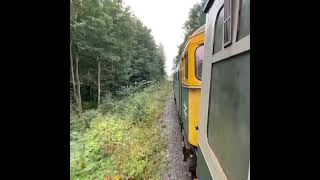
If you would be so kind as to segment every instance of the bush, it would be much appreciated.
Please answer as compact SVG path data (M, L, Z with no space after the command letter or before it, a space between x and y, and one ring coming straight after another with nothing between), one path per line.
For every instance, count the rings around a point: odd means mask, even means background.
M116 91L116 93L119 97L132 96L137 92L140 92L144 88L150 85L153 82L149 81L144 80L140 82L136 82L132 85L125 86L121 87L122 88L118 91Z
M96 111L91 110L83 113L72 121L72 131L79 134L70 142L71 152L71 160L70 165L71 175L71 179L100 179L102 180L106 177L113 178L117 175L121 179L159 179L159 169L164 168L166 160L166 144L160 133L160 128L157 119L163 110L168 92L168 83L155 83L134 93L134 95L124 97L120 100L117 100L109 94L106 95L103 102Z
M107 91L106 92L104 96L101 100L101 104L98 107L98 111L104 114L108 112L112 111L113 108L115 104L115 99L113 97L111 92Z
M71 125L70 129L71 135L71 139L77 138L78 135L82 133L90 126L90 122L96 117L98 116L98 111L94 110L89 110L79 114L74 114L70 117L71 121L70 125Z
M89 110L95 108L96 108L97 104L96 102L92 101L84 101L83 100L82 105L83 110Z

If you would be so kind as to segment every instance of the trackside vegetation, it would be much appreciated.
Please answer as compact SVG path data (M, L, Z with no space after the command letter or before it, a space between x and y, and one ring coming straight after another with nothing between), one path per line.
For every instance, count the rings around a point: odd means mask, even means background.
M86 111L82 113L71 113L71 139L70 143L71 151L70 168L72 180L82 179L160 179L159 173L166 168L166 145L165 138L161 137L159 119L165 106L169 90L169 81L163 80L160 82L145 82L130 86L125 87L120 91L118 91L118 96L112 96L111 92L105 95L100 106L96 109Z

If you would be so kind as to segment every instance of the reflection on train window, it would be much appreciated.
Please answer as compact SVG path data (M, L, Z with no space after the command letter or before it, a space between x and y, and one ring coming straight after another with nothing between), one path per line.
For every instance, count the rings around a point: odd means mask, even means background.
M222 44L223 39L222 41L223 33L223 21L224 23L223 18L224 12L223 8L221 8L217 16L217 17L215 25L214 39L214 43L213 54L214 54L220 51L221 49L222 51L222 45L223 43Z
M183 82L185 78L185 73L184 75L185 72L185 68L184 70L185 66L185 62L183 57L181 60L181 81Z
M185 57L185 78L188 79L188 52L186 52Z
M197 79L201 80L202 76L202 68L204 56L204 45L201 45L197 47L195 51L195 64L196 64L195 68L195 72Z
M239 40L244 37L250 34L250 0L240 0L240 11L239 20L238 35L237 40Z
M226 46L230 44L231 44L231 9L232 3L231 5L231 0L224 0L224 46Z
M229 180L247 179L250 154L250 85L250 64L249 53L245 53L222 61L212 64L211 81L207 130L208 142L218 159L221 166Z

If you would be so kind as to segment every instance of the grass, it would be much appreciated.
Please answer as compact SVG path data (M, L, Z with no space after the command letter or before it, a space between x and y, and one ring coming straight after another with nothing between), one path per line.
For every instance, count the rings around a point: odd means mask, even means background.
M157 84L153 84L139 92L133 94L118 100L108 97L108 102L104 102L97 110L91 110L80 115L80 117L72 116L71 127L71 135L72 139L70 143L71 151L71 159L70 166L72 180L93 179L101 180L108 179L160 179L160 172L166 168L167 159L166 158L166 143L160 132L161 126L158 120L164 109L169 90L169 82L164 81Z

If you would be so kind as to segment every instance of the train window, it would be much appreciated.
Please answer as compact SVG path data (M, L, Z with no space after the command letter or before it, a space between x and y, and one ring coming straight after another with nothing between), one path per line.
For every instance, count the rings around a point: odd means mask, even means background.
M188 79L188 52L186 52L185 57L185 79Z
M198 46L195 51L195 70L196 78L200 80L201 80L202 76L202 68L204 56L204 46L203 44L199 46Z
M231 36L232 32L231 19L232 21L231 16L232 18L231 14L232 10L231 12L232 5L231 0L224 0L224 47L225 47L231 44Z
M185 79L185 60L186 59L182 58L181 63L181 81L184 81Z
M246 36L250 34L250 0L240 0L240 8L239 21L238 26L239 24L238 31L237 40L239 40Z
M218 13L218 14L215 25L214 39L214 43L213 54L214 54L220 51L221 49L222 51L222 41L223 25L223 16L224 10L222 7L219 12Z
M218 159L221 166L226 175L229 180L247 179L250 154L250 72L250 65L249 52L232 57L231 59L225 60L212 64L211 79L207 131L208 142Z
M180 63L178 63L177 68L177 81L180 82Z

